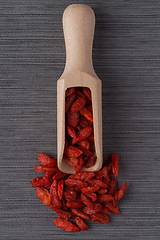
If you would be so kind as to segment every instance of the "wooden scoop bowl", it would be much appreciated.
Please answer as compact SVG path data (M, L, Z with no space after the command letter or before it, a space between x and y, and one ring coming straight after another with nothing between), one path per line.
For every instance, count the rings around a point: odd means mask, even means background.
M99 170L102 166L103 157L102 146L102 105L101 84L101 80L97 76L94 70L92 62L92 47L94 34L95 22L95 16L93 11L88 5L82 4L74 4L67 7L64 12L63 17L63 27L66 49L66 63L64 71L61 77L57 82L57 141L58 167L61 171L72 174L75 173L74 167L69 165L63 158L64 149L65 143L65 92L67 88L74 87L86 87L90 88L92 97L93 115L93 122L95 145L95 153L97 157L95 164L91 168L87 169L83 168L82 171L95 171Z

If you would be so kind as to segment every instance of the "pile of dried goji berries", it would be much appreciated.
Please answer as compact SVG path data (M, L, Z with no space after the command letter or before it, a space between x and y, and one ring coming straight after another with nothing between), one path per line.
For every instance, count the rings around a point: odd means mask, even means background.
M73 87L67 89L66 93L65 104L65 116L66 126L65 141L64 158L70 165L75 166L76 173L80 172L83 166L87 168L91 167L95 164L96 158L94 146L93 120L92 111L92 101L91 92L89 88L83 87Z
M70 175L62 172L57 168L57 164L56 160L43 153L39 153L38 157L42 165L38 165L34 167L34 171L41 173L45 173L46 176L42 177L36 177L31 181L32 187L36 187L37 195L39 199L44 205L48 205L57 213L59 217L53 220L56 226L66 231L75 232L79 230L79 227L82 230L87 230L88 228L86 223L85 223L84 219L100 223L109 223L109 219L108 215L112 213L119 214L118 202L123 196L125 192L127 185L127 181L118 191L117 186L117 180L115 179L118 175L119 169L119 157L115 152L111 156L111 163L104 165L99 171L95 172L89 172L85 171ZM77 225L67 220L74 218Z

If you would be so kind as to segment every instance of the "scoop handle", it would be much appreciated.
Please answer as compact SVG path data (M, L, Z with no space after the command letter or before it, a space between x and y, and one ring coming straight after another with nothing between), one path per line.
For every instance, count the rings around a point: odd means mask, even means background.
M94 12L91 7L85 4L72 4L66 8L63 14L63 29L65 41L66 51L66 60L65 71L69 72L74 70L78 70L83 71L90 73L94 72L92 61L92 49L94 33L95 25L95 17Z

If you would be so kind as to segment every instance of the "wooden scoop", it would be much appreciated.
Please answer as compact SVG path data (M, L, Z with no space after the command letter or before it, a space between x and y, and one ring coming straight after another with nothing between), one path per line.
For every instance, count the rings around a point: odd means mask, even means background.
M95 16L93 11L88 5L82 4L74 4L67 7L64 12L63 17L63 27L66 49L66 63L64 71L61 77L57 82L57 140L58 166L61 171L68 173L75 173L74 167L69 165L63 158L64 149L65 143L65 92L67 88L74 87L86 87L90 88L92 97L93 115L94 138L95 140L95 152L97 159L95 165L88 169L83 168L82 171L95 171L99 170L102 166L103 157L102 148L102 107L101 84L101 80L97 76L94 70L92 63L92 47L94 34L95 22Z

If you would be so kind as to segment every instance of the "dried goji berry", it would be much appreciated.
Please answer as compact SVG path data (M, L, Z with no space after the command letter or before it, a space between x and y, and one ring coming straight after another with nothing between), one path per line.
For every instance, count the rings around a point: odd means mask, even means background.
M82 91L76 90L77 95L85 99L86 101L86 96L81 92Z
M85 87L83 87L83 92L87 98L91 101L92 101L91 94L91 92L89 88Z
M53 170L48 170L46 171L46 175L47 177L52 178L55 173L59 171L59 170L60 169L56 168Z
M89 157L88 159L85 163L85 167L88 168L92 167L94 165L97 158L94 154L93 156Z
M45 169L44 171L44 166L40 165L36 165L33 169L37 172L41 173L45 173L46 171Z
M62 208L64 211L68 211L68 207L66 206L66 202L64 198L63 197L61 201L62 203Z
M49 206L56 212L59 216L60 217L67 220L71 218L72 216L71 212L62 210L63 209L55 208L54 205Z
M106 207L112 212L115 214L118 214L116 215L120 214L119 209L117 205L115 207L112 202L108 202L105 204L105 208Z
M91 198L91 199L94 203L97 199L97 194L95 193L84 193L90 198Z
M89 149L90 148L90 144L88 140L87 142L87 139L83 139L85 140L82 140L76 143L78 144L78 145L84 148Z
M56 188L58 188L57 184L57 180L54 180L50 188L50 192L51 200L52 203L55 208L61 208L62 203L61 202L58 196L58 189Z
M111 156L112 166L112 171L115 177L119 176L118 175L119 169L119 156L115 153L114 152Z
M84 98L80 97L72 104L71 111L73 112L77 112L81 110L82 108L83 110L84 105L85 107L86 101Z
M112 163L108 163L110 164L106 164L108 170L108 174L111 175L112 175Z
M42 153L39 153L38 155L39 161L40 159L41 164L45 166L48 165L56 166L57 161L46 154Z
M79 158L78 164L75 166L75 172L78 173L80 172L83 166L84 160L83 156L81 155Z
M75 201L67 201L66 206L69 208L83 208L85 206L84 203L83 203L78 200L73 200Z
M109 182L110 180L110 178L108 173L108 169L105 165L102 169L103 180L106 180L104 181Z
M91 214L95 214L101 211L102 207L103 206L99 203L94 203L92 208L91 208L87 206L83 208L83 212L89 215Z
M75 127L77 128L76 129L79 131L83 128L79 125Z
M72 178L81 180L82 181L88 181L92 179L95 175L95 173L91 171L89 172L83 171L85 172L82 172L75 174L69 176L69 179L73 179Z
M68 112L70 109L74 100L75 100L76 95L77 94L73 93L72 94L65 98L65 112Z
M66 178L69 174L59 171L60 172L58 172L53 176L53 180L55 180L56 178L56 180L64 178Z
M127 185L129 183L126 183L128 182L124 183L120 190L118 192L118 200L120 200L123 196L125 193L125 189L126 191Z
M73 127L68 124L66 124L67 131L68 133L72 138L76 138L76 133Z
M93 208L93 203L91 201L85 194L81 193L81 198L84 204L89 207L92 208Z
M72 140L72 144L74 144L85 139L92 133L93 129L90 127L86 127L82 129L77 133L77 137Z
M75 91L75 87L70 87L72 88L68 88L66 91L66 97L67 97L74 93Z
M104 194L100 194L97 199L98 201L103 202L109 202L114 200L114 197L112 195Z
M81 192L81 187L79 186L65 186L65 190L68 191L73 191L77 193L77 194Z
M76 214L78 216L87 220L90 220L88 215L74 208L72 208L72 212Z
M78 179L66 179L65 181L65 185L70 186L87 187L89 185L85 182Z
M86 108L84 107L80 112L80 114L86 118L88 120L92 122L93 122L93 116L91 112Z
M96 222L105 224L109 223L109 218L106 214L100 213L96 213L98 214L91 214L90 216L90 220Z
M104 194L108 192L108 190L104 188L100 189L96 192L99 194Z
M103 176L102 173L102 169L98 170L95 174L95 178L98 180L102 180Z
M60 200L62 200L63 194L64 185L64 181L62 180L61 179L58 183L58 196Z
M92 179L88 181L89 185L93 186L97 186L103 188L107 188L108 186L108 185L104 183L100 180L94 179Z
M50 194L48 190L41 187L37 187L36 190L37 196L40 201L45 205L50 205L51 203Z
M86 194L87 193L92 193L98 191L100 187L94 186L88 186L90 187L81 188L81 191Z
M32 183L32 187L40 187L45 185L49 183L50 181L50 179L49 178L45 176L46 177L37 177L31 180L30 183L31 185Z
M44 185L44 188L49 189L50 189L51 185L52 185L53 181L49 182L48 184Z
M79 162L79 159L74 157L66 157L64 154L63 159L64 157L65 161L69 162L67 163L70 164L72 166L77 166Z
M75 219L76 223L80 229L84 231L88 230L88 227L84 221L81 217L76 217Z
M84 155L89 157L93 155L95 152L94 150L89 150L84 148L80 146L79 145L79 149L81 149L82 150Z
M108 194L111 194L112 195L116 192L117 188L117 180L115 178L111 178L108 189Z
M67 146L66 148L65 146L64 154L68 157L79 157L83 152L83 151L76 147L72 146Z
M104 206L103 206L100 212L106 214L111 214L111 211L107 208Z
M61 218L56 218L58 219L54 219L53 221L57 227L58 227L66 231L71 232L75 232L79 231L79 228L74 224L73 223Z
M74 201L77 197L77 193L74 191L64 191L64 198L68 201Z
M79 121L79 112L73 112L69 111L68 114L68 124L73 127L76 127L78 125Z
M95 142L94 141L94 135L92 134L86 139L91 143Z
M90 104L85 107L88 109L91 113L92 111L92 104Z

